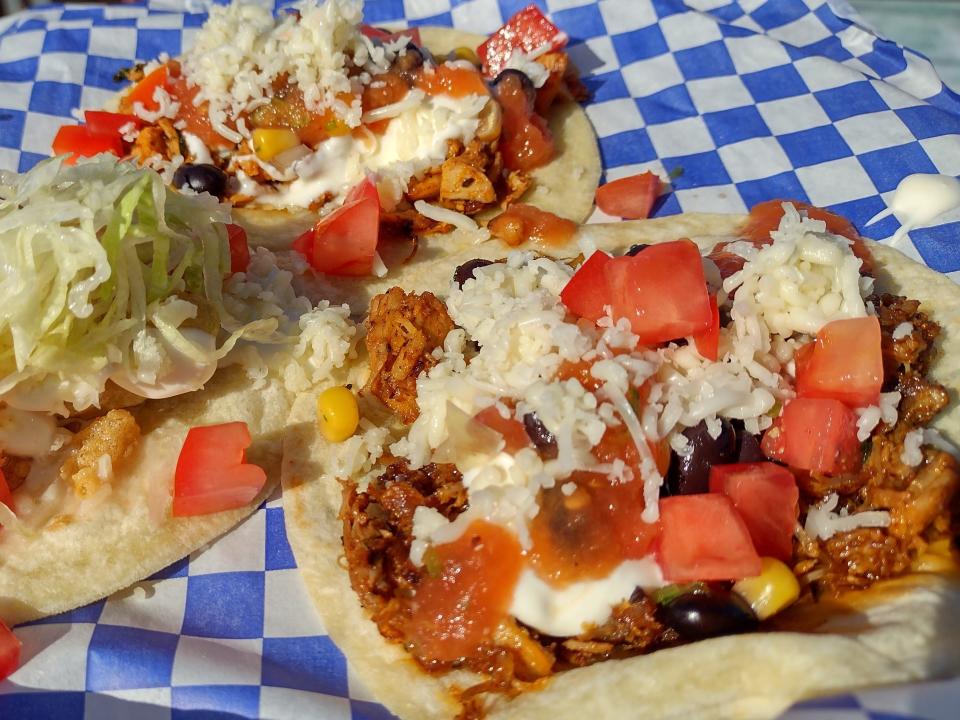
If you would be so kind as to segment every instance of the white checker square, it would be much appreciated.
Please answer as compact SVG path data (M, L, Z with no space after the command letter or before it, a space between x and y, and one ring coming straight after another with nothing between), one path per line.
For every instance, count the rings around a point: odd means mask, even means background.
M264 619L263 636L269 638L300 637L326 634L326 630L311 600L301 574L297 569L285 569L266 572L265 577L264 604Z
M0 147L0 169L14 171L18 170L21 153L16 149Z
M780 135L805 130L830 124L830 119L816 98L811 95L800 95L792 97L757 103L756 107L761 116L774 135Z
M449 4L435 0L404 0L404 18L408 19L428 17L445 11L449 9Z
M27 32L15 32L0 39L0 54L5 62L11 62L40 55L44 43L45 31L29 31Z
M633 97L643 97L683 83L684 78L672 54L666 53L656 57L636 62L623 67L621 72L626 86Z
M724 42L731 56L736 71L741 74L763 70L789 63L790 58L783 46L765 35L751 35L740 37L727 37Z
M28 109L33 87L32 83L14 82L0 82L0 96L4 108L20 110L26 110Z
M105 19L115 20L118 19L141 18L144 16L144 9L139 7L133 7L122 5L106 5L103 10ZM150 5L155 9L158 9L159 3L155 2ZM183 5L181 1L179 10L182 11Z
M675 190L675 194L683 212L726 213L747 213L748 209L734 185L721 185Z
M769 177L792 169L792 165L779 143L773 138L753 138L721 147L717 151L729 175L735 183Z
M619 61L610 36L602 36L588 39L583 43L572 46L567 51L571 59L583 76L606 73L616 70L619 66Z
M904 686L868 691L857 697L864 710L906 717L922 717L928 720L953 720L957 717L956 703L960 693L960 679L954 679L950 681L921 683L914 686Z
M600 137L607 137L622 132L642 127L644 122L635 102L629 98L623 98L600 103L591 103L586 106L586 111L596 133Z
M265 686L260 688L260 716L274 720L302 720L306 718L321 718L325 720L351 720L351 707L348 699L318 693L279 687Z
M659 157L686 155L708 151L715 149L715 144L702 118L698 116L667 123L655 125L647 127L647 133Z
M547 0L547 12L550 13L560 10L570 9L576 7L581 7L585 5L592 4L596 0Z
M878 79L879 77L878 73L871 67L857 58L851 58L844 61L844 66L854 70L863 76L869 79Z
M717 77L700 79L688 81L686 87L697 109L701 113L721 111L753 104L754 100L739 76L721 76Z
M66 83L82 84L84 77L87 60L87 54L69 52L52 52L42 54L38 59L38 66L36 76L36 81L50 81Z
M831 31L813 14L806 14L791 22L776 28L770 34L779 41L797 47L803 47L824 40L832 35Z
M473 2L462 4L451 9L451 13L454 26L462 28L469 28L471 32L488 35L498 29L502 24L502 16L497 0L474 0Z
M606 176L607 182L626 177L643 173L649 171L659 176L663 183L669 184L668 174L659 160L654 160L644 163L623 165L607 171Z
M119 691L110 691L106 693L88 693L85 698L85 717L100 720L129 720L134 717L138 720L169 720L172 716L171 706L172 696L170 688L151 688Z
M109 90L88 86L83 86L81 92L80 108L85 109L100 109L105 107L115 97L116 92Z
M917 107L925 104L922 100L908 93L888 82L880 81L872 81L871 84L883 100L886 105L892 109L901 109L909 107Z
M877 36L870 32L854 24L852 24L841 30L836 34L845 49L855 56L863 55L873 51L877 40Z
M123 59L135 57L137 41L137 33L136 28L116 26L100 26L91 28L90 35L89 54L98 56Z
M811 92L839 87L863 79L861 73L829 59L817 56L801 58L794 63L794 67L800 75Z
M355 671L352 665L348 663L347 667L348 689L350 699L371 702L377 702L376 698L359 676Z
M60 127L68 122L65 118L57 116L33 112L27 112L25 120L25 129L22 141L22 150L45 155L50 155L53 140Z
M941 92L943 85L942 81L929 61L911 52L903 52L907 67L899 73L886 77L884 80L900 88L905 92L919 98L928 98Z
M877 194L876 186L856 158L850 157L796 169L796 173L808 195L812 204L818 206L824 206L872 196Z
M232 572L255 571L263 571L265 563L265 512L255 512L230 532L215 541L197 554L190 556L189 575L198 575L221 572L228 567Z
M640 2L633 0L610 0L599 3L599 9L608 33L613 35L651 26L657 23L658 19L652 3Z
M87 650L94 630L94 623L76 623L72 624L47 624L16 628L16 635L22 643L20 666L9 678L10 682L2 684L0 692L13 692L22 688L61 691L85 691Z
M960 176L960 135L953 134L919 140L921 146L937 167L940 173L955 176Z
M168 14L159 14L144 16L138 21L138 27L142 29L182 29L183 23L183 15L179 13L172 13Z
M915 137L899 117L891 110L861 115L857 115L842 119L835 122L835 127L853 151L858 154L868 152L882 148L894 147L914 141Z
M660 28L671 51L676 51L704 45L723 38L717 22L708 16L688 12L667 16L660 21Z
M105 604L101 615L100 622L119 626L132 627L174 634L179 634L182 628L186 604L187 586L187 577L175 577L159 581L144 581L111 596Z
M204 685L259 685L261 677L262 653L263 639L218 639L186 636L180 636L173 664L171 686Z
M195 45L197 35L199 32L200 28L196 27L187 27L189 28L184 28L181 34L181 48L188 49Z

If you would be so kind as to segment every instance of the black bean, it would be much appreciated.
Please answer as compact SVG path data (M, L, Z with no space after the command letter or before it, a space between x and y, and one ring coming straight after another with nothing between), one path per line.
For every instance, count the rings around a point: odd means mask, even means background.
M545 426L535 413L528 413L523 416L523 423L527 434L536 447L540 456L544 459L555 459L558 454L558 450L556 438Z
M495 87L499 89L501 85L508 86L514 84L525 93L530 104L534 103L536 99L536 89L531 80L526 74L519 70L511 68L500 71L493 83Z
M178 188L188 187L196 193L208 193L219 198L224 197L227 181L227 176L223 171L211 164L184 164L179 167L174 174L173 181L174 186Z
M426 62L432 58L427 51L422 49L411 42L407 44L403 54L397 56L393 64L393 69L401 75L408 83L415 83L417 72Z
M658 620L677 631L684 640L693 641L711 637L749 632L757 627L758 623L757 617L747 603L735 593L712 589L708 591L684 594L665 605L658 606L656 612Z
M457 267L454 273L453 279L457 286L462 288L463 285L467 280L475 277L474 272L479 268L493 264L492 261L477 258L469 261Z
M761 449L758 437L746 431L737 429L737 433L738 449L736 462L743 463L761 462L767 459Z
M708 492L710 467L717 464L725 464L737 462L737 435L733 426L727 419L721 419L721 430L717 438L712 438L707 430L706 422L702 421L695 426L684 430L683 434L689 442L690 450L686 455L677 455L671 463L666 485L667 493L671 495L695 494Z
M637 255L650 245L641 243L639 244L634 244L626 251L625 256L633 256Z

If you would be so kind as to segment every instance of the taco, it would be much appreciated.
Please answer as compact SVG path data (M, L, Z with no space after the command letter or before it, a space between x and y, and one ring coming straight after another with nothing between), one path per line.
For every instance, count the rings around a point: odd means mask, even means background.
M359 388L359 430L348 439L328 432L343 400L342 389L298 397L285 443L283 474L286 523L294 554L327 630L377 699L401 717L636 717L773 717L802 697L957 673L960 590L955 561L957 464L950 444L960 440L960 412L950 397L960 382L954 365L960 293L951 281L889 249L860 239L848 222L806 205L775 202L742 216L700 215L582 227L571 245L508 254L496 243L473 244L373 299L366 325L367 361L329 381Z
M490 38L447 28L418 28L395 34L361 24L362 4L351 0L305 0L275 17L263 6L237 2L226 7L213 6L191 49L175 60L166 57L132 68L124 76L134 84L118 96L114 113L88 112L86 127L65 126L54 143L54 153L115 152L156 169L178 188L218 195L239 209L235 216L257 244L288 243L340 206L353 226L363 207L351 209L366 175L375 175L376 187L366 190L383 209L382 224L387 235L407 237L445 231L521 198L581 222L588 215L601 169L594 133L578 101L587 95L563 47L568 38L533 5L520 12ZM377 235L351 238L315 253L317 269L334 274L371 274Z
M281 437L292 397L344 359L341 350L354 332L345 309L312 304L292 291L291 273L277 266L277 257L261 249L250 250L238 228L229 224L229 209L209 196L188 197L169 190L155 172L103 157L68 167L55 158L22 175L0 174L0 299L0 621L14 624L82 606L147 577L213 540L255 509L279 480Z

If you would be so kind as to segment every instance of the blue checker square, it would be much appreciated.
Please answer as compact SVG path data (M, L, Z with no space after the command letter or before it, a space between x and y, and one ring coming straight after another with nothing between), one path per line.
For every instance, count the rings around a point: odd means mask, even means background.
M755 34L755 32L748 28L736 25L726 24L721 24L719 27L721 34L725 37L729 37L733 38L750 36Z
M746 11L737 3L730 3L720 7L708 10L707 13L725 24L721 26L721 31L725 27L741 29L736 26L727 24L744 16Z
M793 22L810 13L810 8L801 0L769 0L750 13L750 17L763 28L769 30Z
M136 59L148 61L157 58L161 52L165 52L172 56L178 56L181 52L182 33L179 29L158 29L152 28L146 29L140 28L137 33Z
M189 577L182 633L191 636L238 639L261 637L263 632L264 612L264 575L258 572L227 572Z
M808 88L802 77L793 65L787 64L759 71L743 74L741 78L751 95L757 102L761 102L786 98L808 93Z
M351 716L352 720L395 720L395 716L379 704L363 701L351 700Z
M713 151L684 156L668 157L661 160L664 169L674 177L672 184L677 189L686 189L717 185L723 185L731 183L731 179L726 170L719 155Z
M865 80L826 90L815 92L814 95L830 119L835 122L848 117L887 110L887 105L871 83Z
M787 155L793 167L803 167L817 164L853 155L852 151L844 139L834 126L827 125L819 127L778 136L777 139Z
M21 154L17 171L23 173L33 168L38 163L43 160L48 158L50 156L24 151Z
M259 716L260 687L256 686L241 686L218 685L214 686L183 686L173 687L171 691L171 720L238 720L242 718L255 718Z
M585 39L605 35L607 30L598 6L594 4L589 4L584 6L560 10L552 13L552 20L574 39Z
M635 99L635 102L647 125L670 122L681 118L697 116L698 112L690 95L685 85L677 85L656 93Z
M682 213L682 208L675 193L670 192L658 198L655 202L651 211L651 215L658 217L673 215Z
M658 17L663 18L689 11L683 4L674 0L652 0L653 7Z
M936 174L938 170L922 147L918 142L913 142L903 145L880 149L864 153L858 156L860 162L875 185L879 192L886 192L894 189L905 176L916 173L925 173Z
M26 113L15 110L0 108L0 147L12 148L19 149L22 141L23 131L25 123Z
M736 70L725 43L721 39L706 44L676 52L675 57L677 64L686 80L692 80L736 74Z
M945 85L943 85L940 92L926 99L926 101L935 107L951 113L960 117L960 96Z
M588 75L582 79L590 94L591 101L598 103L614 99L620 99L629 97L630 93L626 86L621 73L616 71L607 73Z
M45 35L42 49L42 53L61 52L70 52L83 53L88 50L90 32L88 28L56 28L48 31Z
M83 90L83 86L70 83L63 83L46 80L45 81L33 83L33 92L30 96L30 111L45 113L49 115L61 115L65 117L70 117L70 111L80 106L80 94Z
M625 33L612 36L613 45L621 65L626 65L634 62L651 58L669 52L669 48L661 30L657 24Z
M0 82L32 82L36 75L38 68L38 57L29 57L23 59L4 63L0 63Z
M875 239L882 239L889 238L896 231L898 224L895 218L887 217L865 228L865 224L875 215L887 207L880 195L874 195L870 197L829 205L828 209L850 220L861 233Z
M703 114L704 121L715 143L719 146L730 144L752 138L769 136L771 133L766 123L755 106L750 105L737 108Z
M265 638L263 642L262 685L304 690L344 697L348 695L346 659L328 636L312 636L314 637Z
M908 128L913 135L919 139L923 139L951 134L960 134L960 117L944 112L938 108L926 106L916 106L893 111Z
M960 222L954 222L934 227L917 229L910 232L910 237L926 264L936 271L943 272L952 272L960 270L960 243L956 242L960 234Z
M265 566L267 570L291 569L296 567L296 563L286 535L285 528L283 508L266 508L266 531Z
M645 130L639 129L619 133L605 137L599 138L599 146L604 168L608 169L625 165L646 162L656 159L657 154Z
M126 627L99 624L94 629L88 649L86 686L89 691L100 691L139 688L166 687L170 685L173 664L179 637L173 634Z
M189 557L184 557L152 575L149 580L159 580L180 577L187 577L189 569Z
M750 208L759 203L768 200L782 198L789 198L808 202L807 194L795 173L788 171L764 178L737 183L737 188L746 206Z
M436 26L449 27L453 25L452 13L447 12L422 18L414 19L410 20L410 26Z
M828 37L800 48L789 46L785 47L792 60L796 60L805 57L814 57L819 56L828 58L839 62L843 62L854 57L843 45L842 41L837 37L832 35Z
M183 23L185 28L200 28L206 20L208 16L202 13L190 13L185 15Z
M901 72L907 68L907 60L902 51L894 44L876 40L874 51L858 56L859 60L875 71L881 79Z
M102 23L98 22L104 20L104 8L66 8L60 16L61 21L76 21L80 20L97 21L97 25Z
M363 11L364 22L370 24L379 22L400 20L404 18L405 14L403 0L377 0L374 2L368 2L364 4Z
M0 718L7 718L19 720L50 720L50 718L61 718L65 720L78 720L83 717L85 704L85 694L81 692L35 692L31 693L0 694Z
M835 14L829 4L825 2L814 11L814 15L819 19L826 29L833 33L838 33L844 30L852 24L849 20L843 19Z
M127 60L90 55L87 58L84 81L84 85L110 90L117 91L128 85L124 82L118 83L113 79L117 72L131 66L131 62Z

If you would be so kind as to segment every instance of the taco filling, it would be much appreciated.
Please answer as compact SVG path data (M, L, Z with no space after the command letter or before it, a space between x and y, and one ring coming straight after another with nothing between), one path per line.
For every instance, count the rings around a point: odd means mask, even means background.
M690 239L636 247L618 258L591 249L586 229L580 258L566 262L516 251L500 262L476 261L460 268L445 300L395 289L374 299L367 322L370 372L365 391L378 397L407 425L404 436L384 450L378 466L343 483L343 545L351 584L383 636L404 646L429 673L473 672L456 680L467 713L482 710L487 692L516 694L561 671L716 636L776 627L787 608L841 595L917 569L935 556L948 563L955 530L950 510L958 484L957 462L929 422L949 403L945 389L926 377L940 328L912 299L874 292L868 250L847 222L815 208L778 201L758 207L740 234L703 253Z
M302 208L325 213L349 200L349 191L373 174L388 227L409 232L444 231L487 208L508 204L523 195L533 182L530 172L549 163L556 151L546 120L555 105L587 96L563 48L568 38L533 6L522 11L478 48L461 46L444 57L433 57L415 29L394 34L361 24L362 4L349 0L303 1L275 17L261 5L234 3L225 7L213 6L191 49L178 59L163 58L129 70L125 77L134 83L120 98L118 113L88 113L87 126L64 128L53 150L84 155L105 151L128 156L161 172L167 181L186 191L210 192L239 207Z

